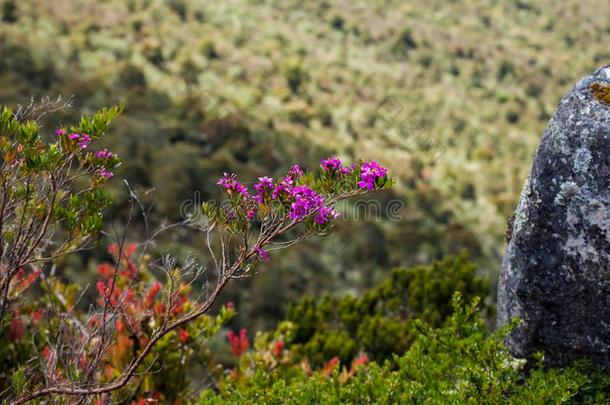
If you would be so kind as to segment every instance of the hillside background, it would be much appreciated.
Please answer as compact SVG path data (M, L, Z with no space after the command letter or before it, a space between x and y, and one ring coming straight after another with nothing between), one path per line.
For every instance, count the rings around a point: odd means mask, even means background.
M126 111L107 138L108 145L121 156L124 163L117 173L153 204L152 221L180 221L182 203L219 198L216 180L224 170L236 171L247 184L260 176L280 174L295 162L314 170L320 158L335 154L346 160L375 159L389 168L398 181L392 192L375 195L382 203L380 218L354 218L354 207L344 207L348 221L339 221L336 233L274 256L256 278L234 283L223 298L237 302L240 326L269 327L284 316L285 303L307 293L362 291L397 267L426 263L445 254L466 250L484 274L495 280L500 268L506 223L515 206L542 130L559 100L579 78L610 61L610 8L605 0L475 1L300 1L72 0L0 0L0 104L18 105L38 96L74 95L74 109L51 118L64 122L112 103L125 103ZM83 283L90 282L95 264L105 256L102 246L63 266L65 274ZM155 253L201 251L201 241L182 231L164 235L155 246ZM118 223L125 223L127 194L121 180L113 180L115 209L108 215ZM144 235L139 216L130 230L129 239L138 242ZM404 202L397 218L384 215L397 202Z

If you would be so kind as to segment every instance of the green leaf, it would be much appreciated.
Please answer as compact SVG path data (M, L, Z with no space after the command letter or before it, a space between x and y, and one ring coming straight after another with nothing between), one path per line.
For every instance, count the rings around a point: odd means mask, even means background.
M38 135L39 127L37 123L33 121L29 121L19 125L17 131L17 139L19 143L24 144L30 144L34 142L34 141L38 139Z
M26 389L27 385L27 380L25 374L25 368L21 365L16 371L12 373L11 378L11 384L15 394L20 395L24 393Z

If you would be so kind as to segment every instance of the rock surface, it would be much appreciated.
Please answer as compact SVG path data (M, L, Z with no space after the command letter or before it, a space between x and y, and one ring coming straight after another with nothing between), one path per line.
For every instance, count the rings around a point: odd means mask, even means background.
M507 345L515 356L528 357L538 351L544 351L547 365L559 366L581 357L586 357L610 369L610 64L584 78L563 98L543 135L513 220L508 247L504 258L498 294L498 324L505 324L513 317L519 317L524 322L507 338Z

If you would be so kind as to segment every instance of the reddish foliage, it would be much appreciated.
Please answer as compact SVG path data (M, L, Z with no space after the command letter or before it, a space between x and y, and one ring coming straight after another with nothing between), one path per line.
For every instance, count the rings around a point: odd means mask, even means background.
M17 292L15 294L21 294L33 284L38 278L42 272L42 269L37 269L26 275L26 271L22 268L20 268L15 275L11 283L11 289Z
M322 374L326 376L330 376L335 368L340 364L340 359L336 356L330 360L323 365L322 370Z
M184 294L179 294L179 293L173 295L171 301L171 310L172 314L176 315L180 315L184 313L184 304L186 304L188 300L188 297Z
M178 337L181 343L186 344L190 339L190 335L188 331L184 329L180 329L178 332Z
M369 360L367 355L366 354L362 354L353 360L351 366L351 372L355 372L358 367L367 364Z
M103 263L98 266L98 272L102 278L110 278L114 270L114 266L113 266L108 263Z
M280 358L282 355L285 347L285 343L284 342L280 340L281 341L276 341L274 344L273 350L272 350L275 357Z
M148 279L149 275L141 271L139 263L130 261L137 249L137 245L133 244L126 247L123 251L118 266L105 263L98 265L98 271L102 279L96 284L99 295L98 304L102 309L107 298L110 307L109 312L115 315L113 343L104 357L104 365L102 369L103 379L111 380L119 370L124 369L134 351L146 346L150 339L148 332L149 325L154 324L158 325L161 320L167 317L174 319L184 313L190 304L188 297L189 287L182 284L176 285L174 292L168 291L169 296L161 295L164 286L159 282L153 280L151 284L147 285L142 282ZM176 330L178 340L181 344L186 345L192 342L193 338L187 329L181 328ZM132 404L155 404L162 398L153 396L138 397ZM119 248L117 244L111 244L107 250L118 260ZM89 323L93 327L101 325L101 314L100 317L90 318Z
M49 346L45 346L43 350L43 356L45 360L49 361L52 355L53 355L53 351Z
M133 243L131 244L127 244L129 245L123 247L122 257L129 258L136 252L137 248L137 244ZM116 243L111 243L108 247L108 252L115 257L117 257L119 252L119 245Z
M122 333L125 332L125 324L121 319L117 319L115 322L115 326L116 330L118 333Z
M150 309L153 305L155 302L157 295L160 291L161 289L161 285L159 282L155 282L150 288L146 295L142 301L142 305L143 309Z
M227 337L229 341L231 351L234 356L239 357L243 354L248 351L250 345L247 333L247 329L241 329L238 336L235 332L231 331L227 332Z
M35 323L39 322L42 318L44 314L44 313L43 309L39 308L33 313L32 314L32 319L34 323Z
M163 315L166 311L166 307L164 303L159 301L157 301L154 306L154 314L159 317Z
M10 325L9 335L9 339L14 342L19 341L24 337L26 331L25 326L20 316L18 311L16 311Z

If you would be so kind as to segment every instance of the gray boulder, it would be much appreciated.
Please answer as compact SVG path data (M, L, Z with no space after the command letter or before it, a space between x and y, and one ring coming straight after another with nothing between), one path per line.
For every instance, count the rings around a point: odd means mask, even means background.
M522 324L507 338L507 344L514 355L526 358L539 351L544 351L547 365L560 366L580 357L588 357L594 362L610 369L610 65L601 68L579 82L561 101L543 135L511 225L509 225L509 242L503 262L498 295L498 324L503 325L513 317L522 318Z

